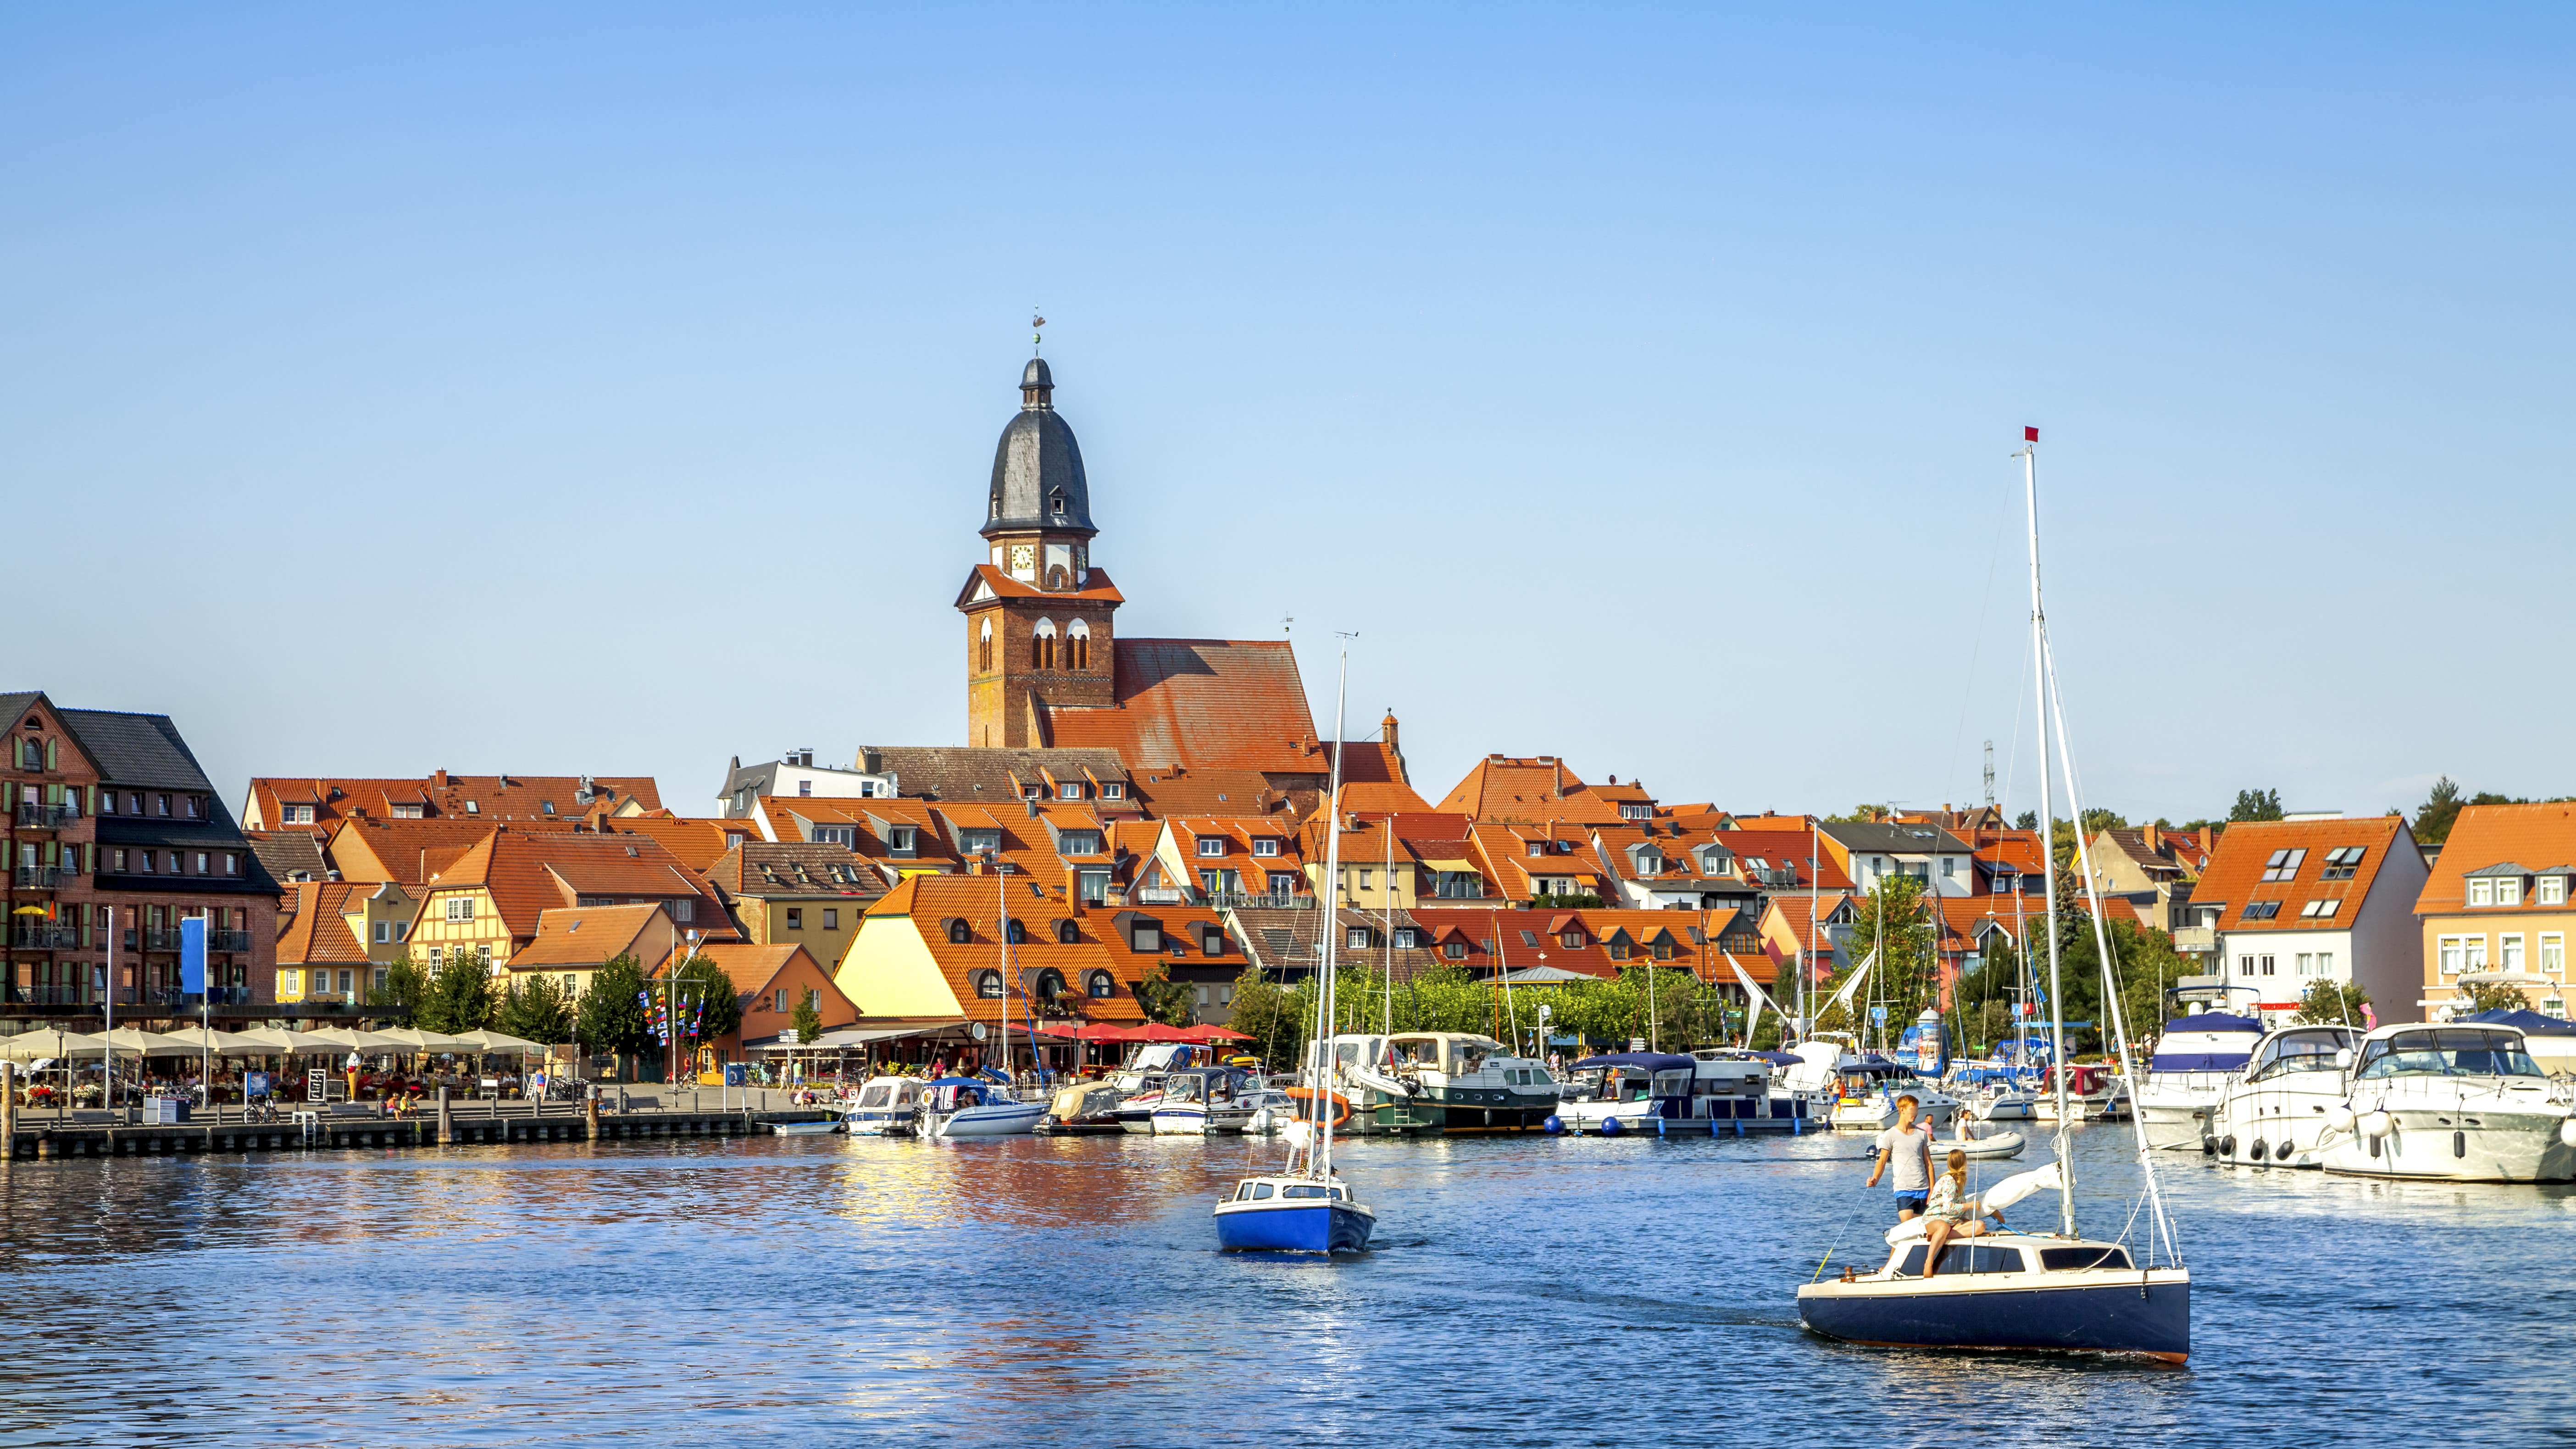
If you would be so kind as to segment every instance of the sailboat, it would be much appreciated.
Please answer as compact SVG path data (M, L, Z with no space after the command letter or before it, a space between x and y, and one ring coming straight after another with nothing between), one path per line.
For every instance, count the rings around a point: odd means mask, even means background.
M1801 1319L1813 1332L1865 1345L1983 1351L2068 1351L2142 1356L2179 1364L2190 1348L2190 1278L2178 1255L2145 1124L2132 1117L2149 1218L2143 1263L2121 1242L2086 1238L2077 1232L2066 1072L2056 1074L2055 1163L1996 1183L1979 1206L1997 1211L2029 1193L2055 1187L2059 1201L2059 1231L2041 1234L2006 1229L1950 1239L1938 1264L1926 1264L1925 1219L1902 1223L1886 1235L1890 1253L1882 1269L1865 1275L1847 1267L1841 1279L1808 1283L1797 1290ZM2041 601L2035 473L2036 429L2029 429L2019 457L2024 460L2040 755L2040 820L2052 820L2048 747L2052 725L2073 819L2083 819ZM2099 895L2081 831L2076 842L2102 969L2104 1017L2127 1074L2130 1052ZM2063 1041L2056 872L2046 872L2051 1037ZM2164 1266L2151 1258L2161 1241Z
M1012 970L1008 881L999 852L985 854L986 866L995 874L997 893L996 929L1003 985L998 1074L987 1064L973 1075L941 1078L924 1084L915 1128L922 1137L941 1139L1029 1135L1047 1112L1047 1100L1021 1101L1010 1084L1011 1050L1010 1039Z
M1213 1209L1220 1250L1330 1253L1365 1249L1376 1218L1332 1168L1331 1145L1337 1117L1348 1120L1349 1100L1334 1087L1336 946L1340 931L1331 927L1332 900L1320 904L1326 913L1314 1035L1309 1044L1302 1087L1289 1094L1301 1104L1300 1116L1287 1124L1291 1152L1284 1173L1244 1177ZM1347 682L1347 645L1342 651L1336 710L1336 742L1327 800L1329 815L1325 880L1338 896L1343 709Z

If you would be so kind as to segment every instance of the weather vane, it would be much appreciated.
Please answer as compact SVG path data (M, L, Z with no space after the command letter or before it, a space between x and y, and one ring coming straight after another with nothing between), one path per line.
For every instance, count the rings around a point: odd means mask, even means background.
M1033 355L1042 351L1042 329L1046 324L1047 319L1033 307L1032 329Z

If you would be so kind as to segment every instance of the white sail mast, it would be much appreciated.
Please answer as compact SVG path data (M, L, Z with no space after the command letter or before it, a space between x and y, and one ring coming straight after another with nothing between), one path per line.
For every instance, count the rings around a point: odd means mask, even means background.
M1317 1002L1317 1038L1315 1044L1313 1082L1317 1148L1309 1157L1310 1175L1320 1182L1330 1177L1332 1064L1335 1018L1334 987L1337 968L1338 902L1341 891L1339 849L1344 709L1347 681L1347 642L1341 647L1337 686L1335 743L1326 799L1328 815L1327 850L1327 901L1323 903L1323 952Z
M2053 811L2048 754L2047 662L2040 565L2035 476L2036 429L2028 429L2024 448L2018 454L2024 463L2030 582L2033 663L2039 679L2033 697L2039 730L2039 827L2042 843L2042 866L2046 890L2045 931L2047 935L2052 1048L2057 1118L2053 1145L2060 1168L2061 1231L2070 1238L2075 1235L2071 1164L2067 1164L2071 1146L2059 946L2057 935L2057 886L2053 862Z

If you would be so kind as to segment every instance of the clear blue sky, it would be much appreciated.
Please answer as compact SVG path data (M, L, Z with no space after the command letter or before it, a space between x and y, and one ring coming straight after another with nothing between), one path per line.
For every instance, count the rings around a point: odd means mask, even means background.
M0 14L0 437L10 589L0 686L175 716L229 798L250 773L652 772L681 809L706 810L728 756L963 739L962 631L950 602L979 549L980 499L1037 303L1131 635L1295 636L1328 731L1334 629L1353 629L1352 720L1397 708L1419 785L1436 799L1481 752L1563 753L1579 771L1748 811L1973 799L1984 738L2028 802L2017 430L2040 424L2052 612L2088 795L2138 817L2220 814L2240 786L2275 785L2294 809L2413 805L2436 773L2515 794L2569 792L2566 600L2576 16L2562 7L1854 8L1327 8L18 6Z

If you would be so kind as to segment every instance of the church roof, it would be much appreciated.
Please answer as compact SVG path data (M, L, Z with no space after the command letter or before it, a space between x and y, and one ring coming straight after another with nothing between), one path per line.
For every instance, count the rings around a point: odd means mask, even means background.
M1330 769L1326 751L1316 739L1311 713L1291 647L1286 641L1121 639L1115 641L1114 705L1103 707L1047 706L1046 721L1052 746L1114 749L1130 770L1151 771L1175 766L1320 775Z
M1053 408L1051 373L1043 359L1032 359L1023 371L1023 410L1006 424L996 448L984 534L1036 528L1096 533L1088 512L1087 478L1073 430Z

